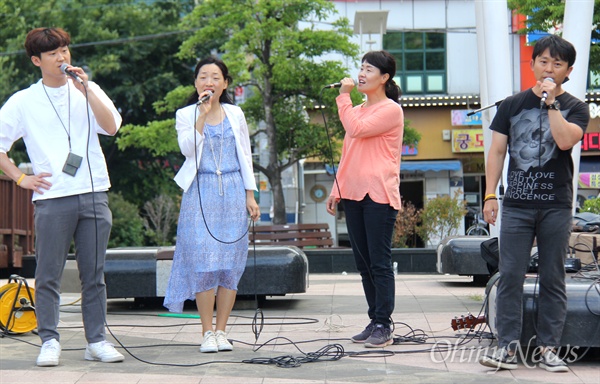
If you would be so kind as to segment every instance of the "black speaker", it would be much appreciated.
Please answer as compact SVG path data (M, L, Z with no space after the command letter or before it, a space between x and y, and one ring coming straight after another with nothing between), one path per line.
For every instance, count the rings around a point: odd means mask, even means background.
M577 274L568 274L566 278L567 298L567 316L561 340L561 346L600 347L600 271ZM521 345L527 345L536 334L538 311L538 300L539 292L538 279L532 275L525 278L523 294L523 317L521 339ZM498 279L501 275L497 274L490 279L486 288L488 303L486 310L486 319L494 335L497 336L496 319L496 288Z

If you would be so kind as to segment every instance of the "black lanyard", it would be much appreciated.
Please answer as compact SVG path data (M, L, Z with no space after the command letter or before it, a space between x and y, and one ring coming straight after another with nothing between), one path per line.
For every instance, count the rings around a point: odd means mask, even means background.
M69 147L69 152L71 152L70 131L70 86L68 81L67 80L68 96L68 130L65 126L61 118L50 97L47 91L43 82L42 80L42 85L45 93L60 122L67 135Z

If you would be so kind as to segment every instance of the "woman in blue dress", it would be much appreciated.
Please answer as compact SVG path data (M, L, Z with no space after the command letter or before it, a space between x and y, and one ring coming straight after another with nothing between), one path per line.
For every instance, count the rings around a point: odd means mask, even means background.
M253 172L251 148L247 124L242 110L233 104L226 92L227 87L232 81L225 64L217 58L209 57L197 63L195 71L195 92L191 100L192 104L176 111L176 125L179 146L186 160L174 179L184 191L178 224L176 245L172 268L163 306L174 312L182 312L184 301L195 299L202 325L203 340L200 348L201 352L232 351L232 346L227 339L225 329L236 298L237 286L244 271L248 252L248 214L253 221L259 220L260 211L254 197L256 184ZM213 329L213 317L216 302L216 323Z

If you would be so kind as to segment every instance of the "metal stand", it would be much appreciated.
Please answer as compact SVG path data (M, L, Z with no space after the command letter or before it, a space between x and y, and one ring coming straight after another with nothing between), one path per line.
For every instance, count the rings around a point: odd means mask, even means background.
M467 116L471 116L477 113L487 109L491 108L495 106L499 106L502 102L504 100L500 100L495 103L467 113Z

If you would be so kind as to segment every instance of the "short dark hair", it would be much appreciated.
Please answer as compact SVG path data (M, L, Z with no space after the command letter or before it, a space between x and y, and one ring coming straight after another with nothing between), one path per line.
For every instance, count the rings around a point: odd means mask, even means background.
M41 57L41 53L48 52L70 44L70 37L67 32L60 28L37 28L32 30L28 33L24 44L28 57Z
M366 53L360 62L367 62L379 69L382 74L388 74L389 77L385 85L385 93L388 98L398 103L401 95L401 91L399 87L393 79L396 74L396 62L394 57L386 51L382 50L380 51L371 51Z
M576 57L576 51L573 45L568 41L557 35L549 35L540 39L535 43L532 58L534 60L539 56L548 48L551 56L551 57L562 60L568 63L569 68L574 64Z

